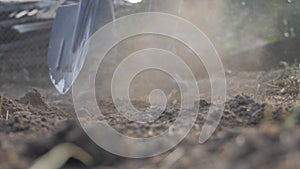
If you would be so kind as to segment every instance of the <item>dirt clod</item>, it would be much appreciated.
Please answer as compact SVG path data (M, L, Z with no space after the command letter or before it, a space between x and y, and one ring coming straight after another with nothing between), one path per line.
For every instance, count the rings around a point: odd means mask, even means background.
M49 107L45 100L38 91L37 89L31 89L33 90L25 94L25 96L19 99L18 102L22 103L23 104L29 104L36 107L40 107L49 108Z

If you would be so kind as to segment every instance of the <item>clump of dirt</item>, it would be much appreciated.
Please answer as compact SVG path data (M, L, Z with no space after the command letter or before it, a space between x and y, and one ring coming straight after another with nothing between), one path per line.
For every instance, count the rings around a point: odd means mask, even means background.
M225 107L224 116L223 114L222 124L226 126L239 126L243 125L252 126L258 125L260 123L264 116L264 112L265 104L260 104L251 99L249 96L243 95L237 95L235 98L230 100L226 102Z
M48 106L44 99L43 99L38 91L34 89L26 94L25 96L18 100L12 100L2 96L1 99L0 128L0 132L11 133L16 133L20 132L25 133L40 132L44 130L49 131L53 131L56 127L59 122L63 119L63 112L59 111L57 108Z
M33 90L25 94L25 96L24 96L18 100L16 100L20 103L28 105L29 104L35 107L39 107L49 109L49 107L45 100L45 98L39 93L37 89L31 89Z
M281 107L277 108L272 108L274 107L265 103L259 103L255 101L249 96L242 94L236 96L232 99L228 100L225 104L225 108L223 112L222 118L219 125L225 127L254 127L258 126L267 118L270 122L274 123L278 122L282 122L283 118L282 115L291 109ZM200 112L198 115L197 123L201 125L205 121L210 103L202 100L204 106L200 106Z

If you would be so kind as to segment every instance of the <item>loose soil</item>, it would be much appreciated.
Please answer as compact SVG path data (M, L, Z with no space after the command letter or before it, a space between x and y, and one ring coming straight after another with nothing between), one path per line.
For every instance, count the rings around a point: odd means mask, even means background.
M0 169L17 169L28 168L44 159L44 168L54 166L60 161L47 162L48 157L44 155L69 144L82 149L65 163L62 168L169 168L226 168L231 169L274 168L278 169L295 168L300 168L299 158L300 154L300 115L297 115L299 104L300 71L280 71L228 73L228 97L220 124L211 138L203 144L199 144L198 139L201 129L205 121L210 104L209 97L198 101L200 106L196 121L192 129L185 139L173 149L159 156L143 159L128 159L111 154L97 146L85 133L80 126L73 108L72 101L70 95L62 96L54 94L54 90L48 87L39 87L28 90L24 88L24 96L12 99L11 97L21 93L13 89L19 87L2 83L1 90L3 94L0 99ZM180 103L169 104L163 113L155 121L144 124L131 121L125 118L118 113L113 103L110 99L99 100L99 105L105 118L96 120L105 121L121 133L131 137L151 137L161 134L175 121L180 109ZM140 100L132 101L137 108L145 109L149 104ZM93 162L86 162L85 158L85 153L91 156Z

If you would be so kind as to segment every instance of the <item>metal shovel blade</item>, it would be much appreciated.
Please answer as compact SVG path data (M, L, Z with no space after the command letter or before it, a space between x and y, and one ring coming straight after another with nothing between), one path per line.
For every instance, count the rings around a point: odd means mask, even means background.
M71 51L73 45L72 40L76 25L78 12L79 12L79 4L73 5L63 6L58 9L53 25L52 30L49 46L48 53L48 62L50 74L51 81L55 86L58 91L62 94L66 93L72 84L73 80L78 73L74 68L75 60L74 58L79 56L75 56Z
M53 24L52 31L49 45L48 54L48 61L50 76L52 82L56 88L61 94L65 94L71 87L73 83L77 77L84 63L86 55L87 42L89 37L97 30L108 22L114 19L113 7L112 0L83 0L78 4L62 6L58 10Z

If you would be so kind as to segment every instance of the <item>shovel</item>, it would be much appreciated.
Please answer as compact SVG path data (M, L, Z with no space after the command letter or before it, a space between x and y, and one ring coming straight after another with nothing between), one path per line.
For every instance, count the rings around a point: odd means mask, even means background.
M58 8L55 20L53 24L49 46L48 55L48 62L51 80L57 89L61 94L65 94L70 88L81 70L85 60L86 55L86 51L85 51L88 39L92 36L92 34L107 23L111 21L115 18L113 4L112 0L81 0L79 3L67 5Z

